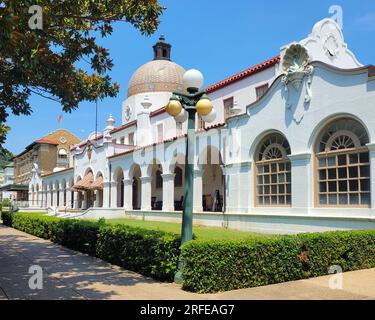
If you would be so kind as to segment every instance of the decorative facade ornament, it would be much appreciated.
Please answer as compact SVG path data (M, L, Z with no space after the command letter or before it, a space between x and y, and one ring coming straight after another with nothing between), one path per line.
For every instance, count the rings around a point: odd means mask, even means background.
M339 44L337 39L333 33L329 33L331 34L326 35L324 39L323 40L323 49L326 55L332 60L336 58L340 52Z
M283 76L281 80L285 87L286 99L288 109L291 109L292 106L290 100L290 90L289 85L292 85L294 89L299 90L303 82L305 81L306 87L306 91L304 99L305 103L309 103L312 97L311 86L312 80L312 76L314 69L309 63L310 62L310 58L306 48L299 44L293 44L288 47L285 53L283 60L282 65Z
M125 112L124 110L125 115L125 119L128 121L130 120L132 113L130 106L129 105L125 107Z
M63 144L64 144L68 141L67 140L63 135L62 137L60 137L59 141Z
M91 160L92 156L92 151L93 147L91 143L89 142L88 141L87 148L87 153L89 161Z

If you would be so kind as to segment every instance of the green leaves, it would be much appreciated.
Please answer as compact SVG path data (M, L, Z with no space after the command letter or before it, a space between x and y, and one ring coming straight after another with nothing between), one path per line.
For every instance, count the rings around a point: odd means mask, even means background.
M156 31L160 21L158 19L164 9L156 0L76 0L54 1L43 0L33 1L18 1L6 0L0 2L0 141L5 141L6 131L1 129L8 116L7 110L17 115L29 115L32 111L28 102L29 96L33 93L59 102L62 106L64 111L69 112L77 108L81 101L93 101L98 98L113 97L119 92L119 85L113 81L106 73L112 69L113 65L108 49L102 47L97 44L97 37L106 37L113 32L112 24L117 21L129 22L144 35L149 35ZM31 16L28 12L29 7L36 4L43 8L43 30L31 30L28 23ZM88 68L84 70L75 66L81 61L87 62Z
M203 293L208 293L260 286L318 276L327 275L330 267L336 265L340 266L343 271L347 271L375 267L375 230L368 231L353 231L304 234L296 236L281 236L276 238L236 241L194 241L185 245L182 250L185 267L183 271L183 287L187 290Z
M94 221L63 219L59 218L30 213L14 213L16 214L3 213L3 218L4 224L25 232L42 238L49 239L54 242L72 249L98 257L109 262L125 268L162 281L173 281L177 266L179 254L180 236L176 234L171 234L159 231L155 231L121 225L107 225L104 219L98 221Z

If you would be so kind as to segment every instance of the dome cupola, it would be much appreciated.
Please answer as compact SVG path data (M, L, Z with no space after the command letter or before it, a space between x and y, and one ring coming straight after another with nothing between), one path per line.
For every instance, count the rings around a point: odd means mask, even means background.
M152 92L183 92L183 84L182 79L185 72L184 68L177 64L171 61L171 45L166 42L164 36L160 36L159 40L153 47L154 55L154 59L138 68L131 78L128 85L127 94L128 97L136 94Z

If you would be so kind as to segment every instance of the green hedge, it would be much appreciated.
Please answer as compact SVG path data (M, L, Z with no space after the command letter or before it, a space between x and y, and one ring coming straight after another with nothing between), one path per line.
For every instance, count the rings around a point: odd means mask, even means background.
M180 237L174 234L168 234L163 232L136 228L122 225L108 226L101 228L99 235L97 246L97 255L102 259L115 264L120 265L126 269L136 271L159 280L168 281L172 281L175 273L178 261L180 241Z
M16 213L3 215L4 224L25 232L45 239L49 239L54 242L75 250L95 256L107 261L125 268L159 280L168 281L173 281L177 266L179 253L180 237L176 234L171 234L163 232L143 229L120 225L107 225L103 219L97 222L92 221L65 219L40 215L31 213Z
M304 234L293 236L287 236L251 241L194 241L185 245L182 250L182 254L184 262L183 279L183 288L194 292L209 293L266 285L318 276L327 275L330 267L334 265L340 266L343 271L348 271L375 267L375 231L353 231Z
M1 218L3 222L4 225L9 226L11 227L13 222L13 214L7 211L2 211L1 214Z
M375 267L375 230L354 231L319 233L251 239L236 241L226 241L198 240L187 243L182 250L184 264L183 275L183 288L195 292L207 293L253 287L319 276L328 274L328 269L334 265L339 265L343 271L348 271ZM121 225L110 225L102 221L96 222L49 217L35 214L2 212L2 219L4 224L43 238L51 240L66 247L96 256L106 261L159 280L172 281L177 268L180 239L180 235Z

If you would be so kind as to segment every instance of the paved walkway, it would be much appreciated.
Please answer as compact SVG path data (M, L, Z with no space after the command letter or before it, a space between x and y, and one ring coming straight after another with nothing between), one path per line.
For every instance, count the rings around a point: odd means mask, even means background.
M0 299L145 299L149 300L170 299L375 299L375 269L352 272L344 274L344 290L331 290L328 286L329 281L328 277L292 282L257 288L246 289L217 294L201 295L185 292L177 284L160 283L132 272L111 265L100 260L62 247L11 228L0 226ZM30 276L27 271L31 265L40 265L43 269L44 278L42 290L30 290L28 284Z

